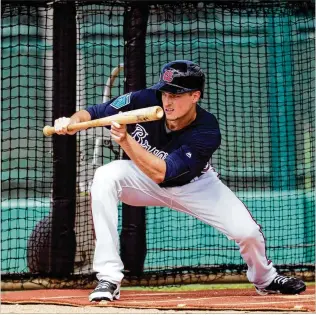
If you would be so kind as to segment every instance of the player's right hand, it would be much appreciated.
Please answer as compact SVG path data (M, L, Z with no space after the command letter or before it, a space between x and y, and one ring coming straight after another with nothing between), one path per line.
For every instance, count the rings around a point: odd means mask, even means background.
M72 118L62 117L62 118L56 119L54 125L55 130L56 134L61 135L66 135L66 134L70 135L74 135L77 131L68 131L67 128L69 124L76 123L70 119Z

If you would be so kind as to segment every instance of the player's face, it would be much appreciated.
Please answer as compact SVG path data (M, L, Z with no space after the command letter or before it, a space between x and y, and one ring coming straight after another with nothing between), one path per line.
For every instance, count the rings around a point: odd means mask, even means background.
M162 100L165 114L168 121L175 121L189 115L194 115L196 111L196 104L200 97L200 91L191 92L180 94L174 94L166 92L162 92Z

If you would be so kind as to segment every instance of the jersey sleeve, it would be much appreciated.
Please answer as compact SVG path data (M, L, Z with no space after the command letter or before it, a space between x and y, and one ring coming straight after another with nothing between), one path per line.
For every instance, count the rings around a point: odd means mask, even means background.
M197 176L200 176L202 171L216 150L219 146L221 141L221 137L219 129L212 130L201 130L198 134L194 134L190 142L181 146L176 150L169 154L165 160L166 164L166 174L161 186L167 186L170 182L175 180L179 183L181 183L181 177L185 182L189 182Z
M124 112L136 109L143 108L150 106L154 106L158 104L155 91L146 89L144 90L140 90L135 92L131 92L120 96L113 99L107 102L87 107L85 111L88 111L90 115L92 120L109 116L117 114L120 112Z
M117 114L121 111L126 111L133 110L135 105L134 104L137 97L136 93L128 93L123 95L122 95L102 104L97 104L86 108L86 111L88 111L90 115L92 120Z

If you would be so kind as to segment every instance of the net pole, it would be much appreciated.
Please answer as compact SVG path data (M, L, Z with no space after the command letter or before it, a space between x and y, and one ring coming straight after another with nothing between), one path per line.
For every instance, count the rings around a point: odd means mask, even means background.
M291 46L291 22L289 16L280 16L277 14L274 16L270 16L269 20L268 35L268 71L270 80L269 85L269 99L270 121L272 165L272 186L274 190L281 191L291 190L296 188L296 181L294 169L296 161L295 138L295 123L292 72L293 62Z
M124 65L125 75L124 92L126 93L142 89L146 87L146 72L145 49L145 39L147 27L148 13L148 6L144 3L135 2L128 8L124 16L124 41L125 45L124 50ZM138 276L142 273L147 250L146 243L146 224L145 207L135 207L122 203L122 229L120 238L121 246L121 256L124 266L126 276ZM128 159L127 155L124 153L122 158Z
M74 230L76 198L76 136L63 136L53 135L53 172L54 176L52 200L52 237L50 261L51 273L55 276L66 276L73 272L76 244ZM76 110L76 8L74 2L55 2L54 6L53 31L53 120L62 117L70 117Z
M52 97L53 86L52 88L53 82L53 49L52 51L53 43L53 8L48 6L47 11L40 11L41 15L42 13L41 19L42 23L41 26L44 31L45 41L46 45L44 65L45 69L44 85L45 93L45 125L50 125L52 120L52 107L53 109L52 101L53 95ZM51 152L52 148L52 141L45 141L45 148L46 152Z

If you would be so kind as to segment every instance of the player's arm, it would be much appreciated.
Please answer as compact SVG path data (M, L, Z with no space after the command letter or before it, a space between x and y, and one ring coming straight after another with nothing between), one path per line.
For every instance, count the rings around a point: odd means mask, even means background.
M88 106L85 110L81 110L77 112L70 117L62 117L56 120L54 125L56 133L60 135L68 134L72 135L76 133L76 131L69 132L67 128L70 124L83 122L118 114L121 110L122 112L140 108L138 107L143 106L149 102L155 102L155 96L154 91L144 92L140 90L135 92L128 93L112 99L107 102L90 106Z
M193 143L181 146L180 148L169 154L166 160L162 160L146 150L126 132L126 126L113 122L111 126L111 134L113 138L122 148L134 163L149 177L158 184L166 184L172 180L184 176L191 179L200 174L201 171L214 152L218 148L220 141L220 134L218 129L213 130L206 132L200 132L192 138Z
M166 171L166 162L153 154L149 152L145 149L132 137L126 132L126 125L121 125L115 122L113 122L111 126L111 134L113 138L122 148L129 157L137 166L141 171L158 184L164 181Z
M105 103L93 105L94 106L88 106L85 110L81 110L75 113L70 117L62 117L56 120L55 121L54 125L56 133L60 135L65 135L67 134L72 135L76 133L76 131L71 132L67 130L68 125L75 123L78 123L109 116L117 114L119 112L119 108L124 107L128 110L131 105L130 103L131 99L131 93L113 99Z

